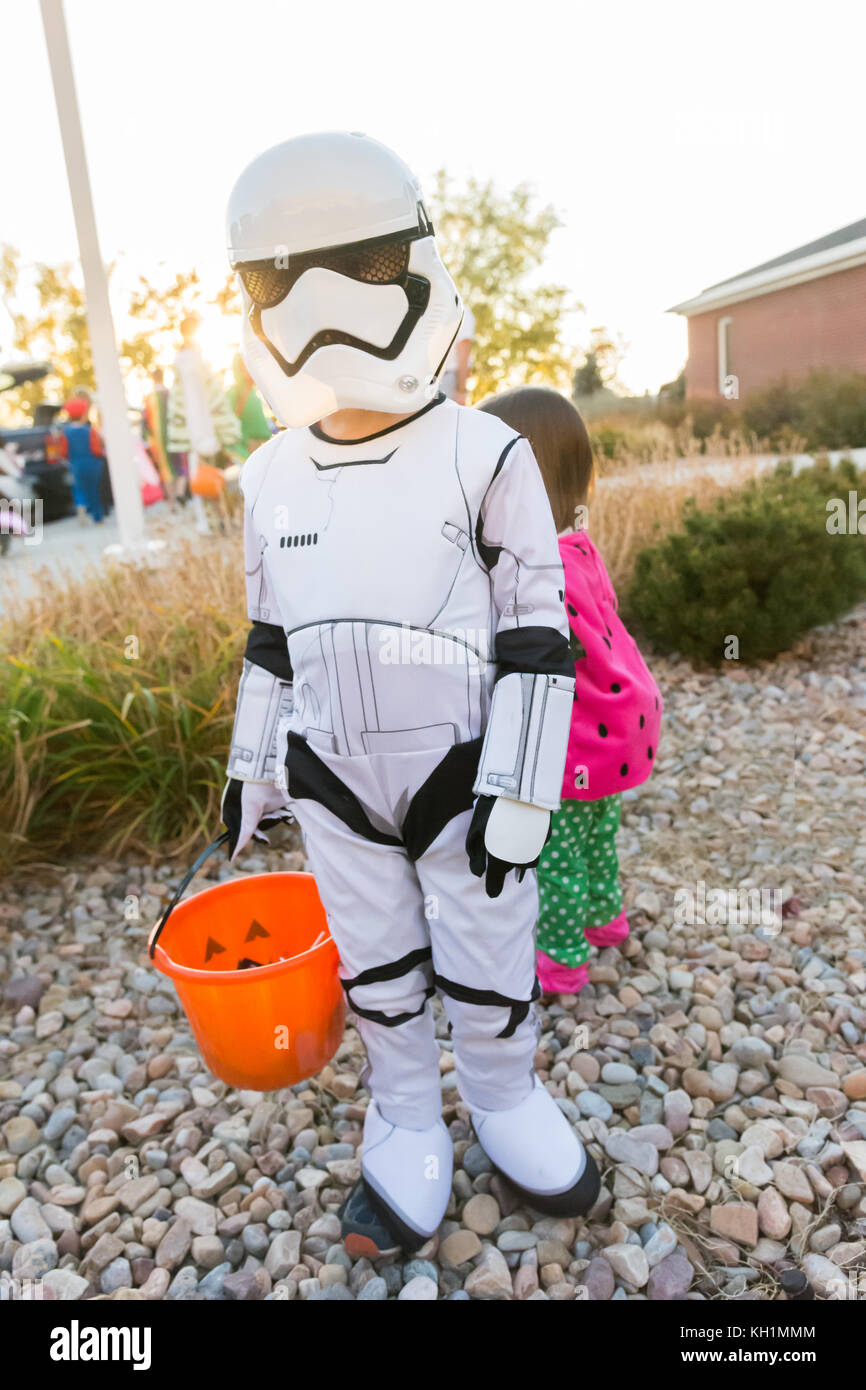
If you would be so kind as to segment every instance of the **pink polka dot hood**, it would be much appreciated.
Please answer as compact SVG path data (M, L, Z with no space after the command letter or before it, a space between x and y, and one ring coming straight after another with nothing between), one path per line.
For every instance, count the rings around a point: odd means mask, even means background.
M662 697L635 643L618 615L616 595L600 555L584 530L561 536L559 543L565 578L565 604L572 636L572 649L575 656L576 690L562 793L563 799L596 800L640 785L649 777L657 751L662 710Z

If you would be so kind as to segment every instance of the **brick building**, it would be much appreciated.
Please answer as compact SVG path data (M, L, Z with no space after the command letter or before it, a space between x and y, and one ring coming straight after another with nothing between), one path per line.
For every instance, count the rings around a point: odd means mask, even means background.
M743 398L785 376L794 380L815 368L854 369L866 373L866 223L863 219L717 284L672 309L688 318L687 398Z

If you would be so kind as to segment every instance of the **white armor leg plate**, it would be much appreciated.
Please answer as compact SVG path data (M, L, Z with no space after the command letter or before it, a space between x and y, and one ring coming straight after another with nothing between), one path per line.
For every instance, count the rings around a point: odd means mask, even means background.
M507 876L500 898L488 898L483 881L469 874L463 847L472 813L468 811L452 819L415 866L422 889L435 914L430 921L435 977L451 1025L458 1085L466 1104L497 1109L514 1105L530 1093L538 1024L533 1002L536 995L534 926L537 919L537 883L532 871L519 884L514 875Z
M440 1118L439 1052L430 1004L433 990L428 926L413 867L401 850L362 839L317 801L292 798L290 805L302 828L308 856L340 956L340 973L368 1055L366 1081L388 1123L424 1130Z

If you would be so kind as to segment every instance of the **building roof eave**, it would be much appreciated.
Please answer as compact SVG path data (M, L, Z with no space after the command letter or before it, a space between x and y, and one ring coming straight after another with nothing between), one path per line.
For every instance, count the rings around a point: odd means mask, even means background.
M848 243L757 273L740 277L709 288L694 298L673 306L666 311L690 317L825 276L866 264L866 235Z

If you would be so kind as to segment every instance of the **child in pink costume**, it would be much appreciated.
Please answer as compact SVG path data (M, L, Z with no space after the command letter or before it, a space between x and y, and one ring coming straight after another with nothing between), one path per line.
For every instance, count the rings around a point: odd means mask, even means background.
M662 708L661 695L634 641L618 616L616 595L600 555L584 529L571 529L582 519L593 476L592 452L584 424L575 407L558 392L527 386L486 401L481 408L498 416L528 439L538 460L560 536L559 543L565 578L565 602L575 660L576 688L560 811L553 816L551 837L538 864L539 907L537 966L540 985L550 993L576 993L587 981L590 949L616 945L629 934L620 887L615 837L619 824L622 792L640 785L649 777L657 751Z

